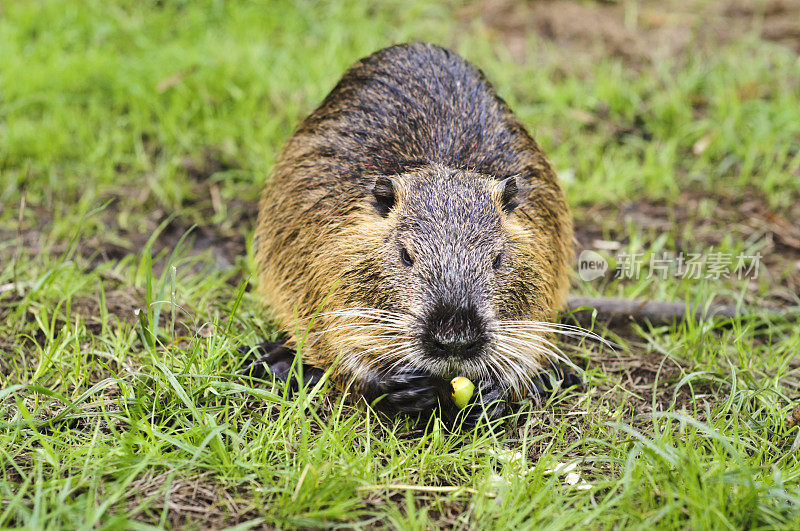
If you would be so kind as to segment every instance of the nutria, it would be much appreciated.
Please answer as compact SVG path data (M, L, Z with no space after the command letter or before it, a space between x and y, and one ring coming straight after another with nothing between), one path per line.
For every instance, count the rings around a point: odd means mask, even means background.
M541 374L557 368L552 323L565 301L572 244L572 227L568 207L553 170L542 151L480 71L452 51L421 42L385 48L355 63L320 105L297 129L280 154L260 203L255 239L260 294L286 332L287 342L261 344L266 352L251 374L273 373L285 379L300 343L305 382L314 381L333 365L332 379L390 412L426 413L439 404L448 417L454 416L448 381L463 375L479 383L474 405L493 404L489 417L503 415L508 401L543 392ZM476 420L486 409L471 407L466 420Z

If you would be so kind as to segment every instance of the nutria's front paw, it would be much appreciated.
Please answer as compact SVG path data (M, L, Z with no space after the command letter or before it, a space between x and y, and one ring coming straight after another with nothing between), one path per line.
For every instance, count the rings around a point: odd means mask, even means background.
M509 408L505 400L505 390L494 381L483 380L478 382L473 396L456 421L464 429L472 429L482 421L486 422L491 426L497 425L509 412Z
M265 341L251 347L247 346L237 349L240 354L256 353L258 359L241 374L252 379L265 379L271 376L275 377L284 382L288 380L290 393L299 389L299 382L297 376L292 370L295 364L296 354L295 350L289 348L282 342L273 342ZM319 382L324 374L323 370L306 364L302 364L304 387L310 387Z
M376 392L382 396L376 406L388 412L397 412L409 414L415 414L425 412L431 412L437 405L440 393L440 381L420 371L410 369L383 377Z
M548 370L538 375L532 383L532 389L535 395L551 395L556 387L556 382L562 382L557 386L563 389L574 387L582 388L584 384L580 377L573 372L564 369L555 363L551 363Z
M252 378L263 379L272 375L284 380L288 377L290 370L295 358L295 351L285 346L283 342L275 342L265 341L251 346L242 346L237 349L237 352L242 355L254 354L257 359L240 374Z

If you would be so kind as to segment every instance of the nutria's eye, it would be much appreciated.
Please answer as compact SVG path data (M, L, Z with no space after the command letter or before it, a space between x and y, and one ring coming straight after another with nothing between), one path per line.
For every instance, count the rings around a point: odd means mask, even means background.
M412 266L413 264L413 260L405 247L404 246L401 250L400 255L402 263L407 266Z
M502 255L501 253L498 253L494 259L492 265L493 269L499 269L500 265L501 265Z

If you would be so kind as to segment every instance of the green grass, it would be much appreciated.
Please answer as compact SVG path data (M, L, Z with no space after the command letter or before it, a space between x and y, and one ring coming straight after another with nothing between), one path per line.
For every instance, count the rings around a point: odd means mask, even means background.
M0 6L0 526L55 528L260 525L282 527L374 526L403 528L574 527L796 528L800 523L798 431L783 422L798 400L800 326L777 319L742 319L730 323L688 322L669 327L598 331L621 345L614 352L589 343L564 345L585 370L586 389L557 394L543 404L525 404L504 433L424 434L406 421L385 419L321 386L290 402L270 386L252 387L234 376L246 362L235 350L276 332L252 290L250 239L257 196L281 145L354 60L390 43L422 38L457 49L482 68L532 131L562 175L583 246L598 238L614 241L626 252L709 251L766 255L758 280L655 278L574 281L574 293L695 301L725 300L781 306L796 301L800 251L791 245L800 179L800 63L790 50L747 33L721 46L634 67L615 56L571 65L555 44L530 33L526 38L528 60L521 62L506 48L502 36L455 4L433 8L422 2L391 2L368 8L356 2L11 2ZM553 467L573 461L589 489L576 489Z

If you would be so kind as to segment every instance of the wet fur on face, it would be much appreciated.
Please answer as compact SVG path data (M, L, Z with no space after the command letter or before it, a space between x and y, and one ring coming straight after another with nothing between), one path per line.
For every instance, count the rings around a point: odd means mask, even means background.
M526 393L525 379L548 364L552 328L519 323L550 323L564 301L573 232L567 206L552 169L539 148L479 71L451 51L417 42L383 50L353 65L319 108L306 119L285 146L262 197L256 233L257 257L261 294L296 344L304 340L304 361L323 368L336 364L336 379L345 383L372 373L412 366L444 378L458 375L489 378L504 383L517 397ZM308 323L311 333L303 340Z

